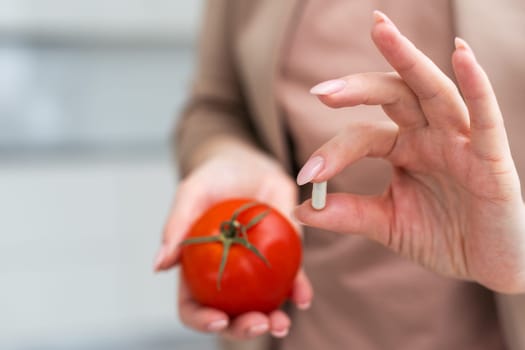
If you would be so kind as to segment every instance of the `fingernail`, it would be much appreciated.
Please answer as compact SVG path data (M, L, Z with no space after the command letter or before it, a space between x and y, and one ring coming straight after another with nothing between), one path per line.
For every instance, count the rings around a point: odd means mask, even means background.
M328 95L333 94L340 91L344 89L347 84L345 80L339 79L333 79L335 80L331 80L325 81L316 85L310 89L310 93L316 95Z
M257 336L261 335L265 333L269 330L269 328L268 324L258 324L260 325L256 325L249 328L248 332L249 336Z
M295 213L295 212L297 209L297 207L293 209L290 213L290 215L289 215L291 220L295 222L299 225L303 225L304 223L298 218L297 217Z
M277 330L272 331L272 335L277 338L283 338L287 336L289 332L289 330L290 329L286 328L285 329L277 331Z
M228 325L228 321L224 319L220 319L222 320L217 320L210 323L209 323L207 327L208 331L212 332L216 332L224 330L227 326Z
M373 10L373 15L375 23L379 24L380 23L394 24L393 23L382 11L376 10L374 12Z
M456 50L457 49L464 49L468 51L472 52L472 50L465 40L459 37L456 37L454 41Z
M309 159L299 172L296 180L298 185L301 186L313 180L321 171L324 164L324 159L320 156L316 156Z
M302 310L306 310L310 308L311 304L310 302L303 302L305 303L301 303L297 304L298 309Z
M154 265L154 269L155 271L159 271L164 260L166 253L166 246L164 245L162 245L156 256Z
M455 37L454 43L455 45L456 50L463 50L472 56L473 59L476 60L476 57L473 51L468 43L463 39L459 37Z

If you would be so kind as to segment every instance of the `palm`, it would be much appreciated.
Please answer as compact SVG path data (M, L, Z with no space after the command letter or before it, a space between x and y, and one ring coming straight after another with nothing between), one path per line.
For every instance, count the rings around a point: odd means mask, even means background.
M243 197L254 198L274 206L286 215L290 213L296 202L297 190L292 180L275 161L261 154L248 150L238 148L227 153L218 155L195 171L191 181L198 184L205 199L198 203L203 206L194 212L201 212L205 210L205 206L209 206L218 201L234 197Z
M501 243L501 236L493 233L501 231L505 224L501 219L501 213L510 206L509 199L505 192L513 182L511 169L504 169L504 165L497 160L484 160L475 155L470 146L469 139L460 134L448 133L426 127L419 130L407 132L400 131L396 147L392 151L390 158L395 168L394 174L388 193L394 215L387 224L390 228L387 243L391 248L442 274L465 278L478 277L487 258L485 252Z

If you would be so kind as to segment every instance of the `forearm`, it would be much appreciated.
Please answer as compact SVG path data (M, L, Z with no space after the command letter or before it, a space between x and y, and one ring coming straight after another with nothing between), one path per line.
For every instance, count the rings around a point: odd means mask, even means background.
M258 147L257 135L244 96L242 77L239 76L235 53L232 49L235 38L231 29L231 15L234 11L235 3L227 0L209 0L203 15L203 25L200 37L194 75L194 79L187 104L178 122L175 134L173 138L174 148L180 172L184 176L202 162L214 148L225 141L240 143L239 147L250 145L254 148Z
M213 148L225 143L234 144L238 147L250 147L254 149L259 147L256 134L246 111L238 101L221 98L217 96L203 96L197 92L191 99L176 127L172 141L181 175L185 175L193 169L210 153L214 152Z

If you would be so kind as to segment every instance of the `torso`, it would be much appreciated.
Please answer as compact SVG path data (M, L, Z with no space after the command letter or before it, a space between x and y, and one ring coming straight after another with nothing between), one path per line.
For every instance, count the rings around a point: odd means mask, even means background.
M305 233L305 268L315 287L315 298L311 311L294 313L295 319L291 334L280 345L285 349L480 349L503 349L492 293L474 284L443 278L393 254L385 248L360 237L340 235L308 228ZM295 147L294 159L301 166L313 151L343 128L350 119L386 119L380 107L364 106L334 110L325 106L308 92L310 87L321 81L361 72L391 70L374 46L370 38L371 14L374 8L384 10L400 26L402 31L438 64L447 74L451 75L450 57L454 37L450 4L446 1L435 1L422 6L419 0L389 1L359 1L337 0L327 1L312 0L302 3L302 11L288 37L282 55L276 95ZM381 160L366 159L352 166L330 182L330 191L337 191L370 194L383 192L389 181L390 166ZM304 197L309 196L307 187Z
M341 235L314 229L305 229L305 268L314 285L315 297L311 309L307 312L292 311L293 323L290 335L277 346L283 349L419 349L470 349L497 350L504 348L501 337L492 293L475 284L443 278L393 254L385 248L359 237ZM453 17L448 0L425 2L423 7L420 0L380 1L332 0L298 1L296 21L291 26L281 57L279 74L275 83L278 107L282 111L281 120L287 127L294 145L293 157L297 165L302 165L313 151L343 128L350 118L385 119L380 107L359 107L337 110L329 109L308 93L310 87L321 81L359 72L391 70L375 49L369 37L372 10L377 8L386 12L412 41L435 61L445 73L451 75L450 56L453 46ZM382 192L389 181L389 165L379 160L364 160L352 166L330 182L330 190L368 194ZM262 18L257 20L271 26L271 18ZM303 197L309 196L309 189L305 189Z

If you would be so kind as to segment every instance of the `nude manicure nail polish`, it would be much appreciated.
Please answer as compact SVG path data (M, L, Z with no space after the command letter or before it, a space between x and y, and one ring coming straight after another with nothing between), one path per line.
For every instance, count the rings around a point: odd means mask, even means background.
M373 13L374 19L376 23L380 23L385 22L383 23L393 24L391 20L382 12L378 10L374 10Z
M454 44L455 42L455 48L458 49L465 49L472 52L471 48L470 47L465 40L459 37L455 37Z
M155 259L154 268L155 271L159 271L162 263L165 257L166 253L166 248L164 244L160 249Z
M320 172L322 170L324 163L324 159L320 156L316 156L309 159L300 171L297 177L297 184L300 186L312 181Z
M345 80L339 79L333 79L335 80L330 80L320 83L315 86L311 88L310 93L316 95L328 95L336 93L344 89L346 85L347 84Z
M456 50L463 50L469 54L475 59L476 59L476 57L473 51L467 42L463 39L459 37L455 37L454 42Z
M289 332L289 330L290 329L286 328L285 329L277 331L272 331L272 335L277 338L283 338L287 336Z
M248 331L249 336L258 336L265 333L269 330L269 325L265 323L263 324L261 324L250 327Z
M296 306L301 310L306 310L310 308L311 304L310 302L303 302L305 303L301 303Z
M217 332L222 330L226 328L228 324L228 321L223 319L221 320L217 320L210 323L207 327L208 330L212 332Z

